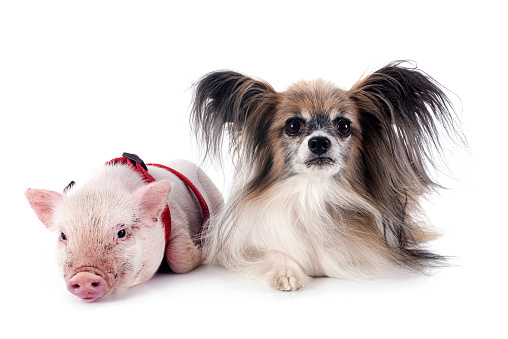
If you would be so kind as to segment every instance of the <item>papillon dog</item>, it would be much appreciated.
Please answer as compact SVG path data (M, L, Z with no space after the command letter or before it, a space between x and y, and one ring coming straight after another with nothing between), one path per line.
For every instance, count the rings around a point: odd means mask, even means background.
M277 92L266 82L232 71L217 71L204 76L196 85L191 117L195 132L204 145L207 155L221 159L225 141L233 156L236 173L230 198L220 216L209 223L204 248L206 262L249 273L253 277L262 278L278 289L292 291L302 287L313 277L323 276L357 279L389 274L402 267L416 272L427 272L432 267L441 266L447 259L428 250L424 243L437 235L425 225L421 203L422 197L440 187L432 173L442 149L443 136L456 141L463 138L450 101L444 90L435 80L412 65L397 60L358 81L350 90L344 90L325 80L299 81L283 92Z

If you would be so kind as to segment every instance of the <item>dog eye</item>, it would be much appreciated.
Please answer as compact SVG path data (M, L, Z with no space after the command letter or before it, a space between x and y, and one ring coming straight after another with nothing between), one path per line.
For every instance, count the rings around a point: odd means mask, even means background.
M351 123L346 119L340 119L337 125L337 130L340 136L345 137L349 136L351 132Z
M303 129L302 124L301 122L296 119L291 119L286 122L285 129L286 134L290 135L291 136L295 136L299 134L302 130Z

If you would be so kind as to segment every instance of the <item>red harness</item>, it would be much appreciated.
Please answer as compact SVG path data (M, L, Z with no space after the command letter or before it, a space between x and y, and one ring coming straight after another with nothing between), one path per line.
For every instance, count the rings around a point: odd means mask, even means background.
M203 216L203 220L199 234L203 235L203 226L209 218L209 209L204 198L195 185L185 176L179 172L173 169L163 165L151 163L145 165L145 164L136 154L123 153L122 157L113 159L105 164L127 164L142 177L145 182L150 183L156 181L150 173L149 175L147 166L152 166L162 168L176 175L180 180L186 184L193 193L197 199L201 208ZM165 227L165 239L167 244L169 240L171 231L171 213L168 205L167 204L161 215L161 219ZM202 242L202 235L196 244L200 247Z

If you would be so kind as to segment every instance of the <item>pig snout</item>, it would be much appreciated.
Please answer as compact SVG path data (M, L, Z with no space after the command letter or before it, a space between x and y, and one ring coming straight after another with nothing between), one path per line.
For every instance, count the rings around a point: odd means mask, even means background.
M109 289L107 282L101 276L94 273L88 272L79 272L67 281L67 288L69 292L86 302L92 302L96 300L105 295L105 294Z

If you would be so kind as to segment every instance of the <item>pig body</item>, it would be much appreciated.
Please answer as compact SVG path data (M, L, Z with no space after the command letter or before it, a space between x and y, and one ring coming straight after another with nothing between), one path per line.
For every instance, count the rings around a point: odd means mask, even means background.
M58 233L57 258L69 291L83 300L89 302L120 292L134 285L144 282L152 277L165 257L171 269L177 273L186 273L202 263L202 254L198 243L203 227L203 211L195 195L181 179L164 168L148 166L148 172L156 181L148 184L129 164L111 163L103 166L86 182L81 185L77 184L63 193L29 188L25 194L31 206L41 221L51 230ZM212 218L221 208L224 202L221 194L205 173L195 165L186 161L172 161L168 166L181 173L194 184L205 200ZM165 226L160 216L167 204L172 218L169 242L165 238Z

